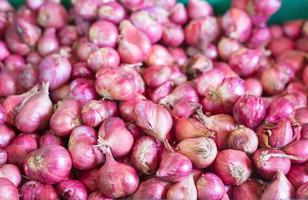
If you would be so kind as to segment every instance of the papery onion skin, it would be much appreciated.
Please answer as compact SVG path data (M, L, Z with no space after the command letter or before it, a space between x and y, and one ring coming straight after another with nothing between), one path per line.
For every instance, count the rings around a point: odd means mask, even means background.
M240 200L245 199L256 200L260 199L263 192L263 186L260 181L259 181L256 179L250 179L252 180L248 180L240 185L234 187L232 193L233 193L232 198L235 200Z
M198 137L194 138L188 138L183 140L179 143L177 147L178 151L186 156L191 160L194 167L202 169L207 167L211 165L214 161L217 155L217 148L215 143L213 139L205 137Z
M33 179L38 181L42 183L50 184L54 184L59 182L67 178L72 167L72 163L70 155L68 151L63 147L59 145L47 145L28 154L24 162L24 170L26 175Z
M258 138L255 132L252 130L248 128L242 126L238 126L235 130L230 133L228 137L228 146L230 149L239 150L243 151L249 155L253 153L257 150L258 146Z
M92 169L103 162L104 158L100 150L94 146L97 142L97 135L96 131L92 128L85 126L79 126L74 129L71 134L69 139L68 146L68 150L71 156L72 160L72 164L74 168L81 170L87 170Z
M92 71L97 72L100 68L107 67L115 67L119 66L120 62L120 58L118 54L115 49L109 47L105 47L96 50L89 54L89 56L87 60L89 67Z
M273 199L290 199L294 198L295 194L295 193L294 189L292 185L285 176L283 172L279 171L276 176L276 178L272 183L267 186L260 199L262 200Z
M160 180L157 178L154 177L140 183L140 186L139 186L137 191L133 194L132 199L136 200L141 199L165 199L166 197L167 191L170 185L168 182Z
M267 115L265 119L267 122L273 124L278 122L284 119L292 119L295 115L295 110L292 104L287 100L283 98L279 98L277 99L272 101L269 105Z
M190 175L180 182L174 184L169 187L166 197L166 199L179 199L184 200L188 199L193 200L197 200L197 190L194 182L193 175L193 174Z
M59 102L57 106L58 106L50 120L50 127L54 134L58 136L66 136L70 135L70 134L73 129L81 124L80 114L81 110L81 105L75 100L64 100L63 102Z
M156 172L156 176L162 180L173 182L177 182L182 180L190 174L191 174L192 170L192 164L190 160L185 156L183 154L174 152L170 152L161 159L160 165L157 171Z
M150 174L154 172L157 169L158 165L158 161L159 145L157 141L152 137L148 136L142 136L136 140L130 154L130 158L133 166L138 170L138 172L145 174Z
M66 11L64 7L60 4L53 2L49 2L49 1L45 3L44 4L44 5L40 7L38 15L38 23L42 26L46 28L60 28L64 26L67 20L68 16Z
M259 149L253 154L252 159L257 170L260 175L267 179L271 180L276 175L279 170L285 174L289 172L291 166L291 162L289 158L285 157L286 155L281 150L271 149L261 149L263 148Z
M118 36L118 30L116 26L112 23L108 21L102 20L100 20L92 24L89 30L89 37L90 41L99 46L104 47L114 47L116 43Z
M95 89L95 83L93 80L82 78L77 78L70 83L70 95L75 99L82 105L83 105L90 101L90 100L97 99L98 95Z
M300 186L296 192L296 197L300 199L304 199L308 198L308 183L304 183L304 184Z
M16 186L11 182L8 179L4 178L0 178L0 186L1 198L5 200L6 199L14 200L18 200L19 198L19 194Z
M119 24L126 16L126 11L122 5L115 1L110 1L112 2L108 2L101 5L98 10L98 16L99 18L104 20L108 20L116 24Z
M82 120L84 124L89 126L91 127L95 127L101 124L101 122L108 118L109 114L108 113L108 108L104 102L104 101L95 100L91 100L83 106L81 113L82 113ZM114 102L109 102L112 103Z
M126 164L115 161L111 154L110 150L106 155L106 161L99 171L97 180L98 182L98 186L100 191L107 196L113 198L117 198L122 197L133 194L137 189L139 184L139 178L134 168Z
M292 165L287 175L288 180L292 183L292 185L296 188L300 187L301 185L307 182L308 182L308 172L307 165L303 164L301 165Z
M201 199L209 199L218 200L222 199L222 198L225 193L224 183L222 181L216 174L212 173L205 173L200 176L196 182L196 185L198 193L198 198Z
M76 200L74 199L83 200L87 200L88 195L85 187L81 182L77 180L70 179L61 182L57 184L57 190L61 197L62 197L68 200Z
M214 167L217 175L222 179L225 184L234 185L239 185L247 180L250 176L252 172L252 163L248 156L243 152L241 151L228 149L222 151L218 153L217 157L214 163Z
M33 181L29 181L25 183L24 184L21 189L21 195L23 199L31 200L35 200L46 199L55 200L59 198L57 192L54 187L50 185L46 185L39 182Z
M21 182L22 176L21 178L21 173L17 166L16 166L12 164L6 164L0 167L0 178L5 178L12 182L17 188Z
M130 132L126 127L124 122L121 118L115 117L108 117L102 124L99 129L98 134L99 138L98 145L101 145L102 148L110 148L110 150L114 158L125 156L129 153L132 147L134 142L134 138Z

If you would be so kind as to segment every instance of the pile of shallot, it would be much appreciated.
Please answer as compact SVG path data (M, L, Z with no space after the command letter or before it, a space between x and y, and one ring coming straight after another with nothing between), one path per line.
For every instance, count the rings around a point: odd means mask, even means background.
M47 200L65 199L72 200L142 199L199 200L255 200L308 199L308 21L300 20L288 21L281 25L267 25L268 20L281 6L280 0L233 0L231 7L221 16L214 16L214 10L208 2L200 0L189 0L188 5L169 0L74 0L70 9L66 9L58 0L26 0L24 5L15 10L7 0L0 1L0 199Z

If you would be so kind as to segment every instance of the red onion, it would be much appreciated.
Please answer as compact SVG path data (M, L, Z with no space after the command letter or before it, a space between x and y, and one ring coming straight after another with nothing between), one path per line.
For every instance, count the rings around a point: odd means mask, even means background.
M46 184L54 184L65 180L68 176L72 166L72 161L69 152L63 147L59 145L48 145L40 148L29 153L25 159L24 164L24 170L26 175L32 179Z
M242 10L235 8L231 8L224 14L221 20L221 24L224 31L227 36L238 41L243 42L247 41L248 37L250 36L252 24L250 19L246 12Z
M294 131L291 122L288 120L284 120L279 122L273 127L274 128L269 127L265 124L260 126L257 131L257 134L259 138L259 143L261 147L268 148L281 148L285 146L291 142L295 139L298 138L299 134L294 127Z
M82 117L83 123L89 126L94 127L95 127L101 124L101 122L108 118L109 114L107 109L108 109L107 105L107 101L105 101L99 100L101 101L95 100L91 100L83 106L82 111ZM114 106L116 106L113 102L109 102Z
M308 139L308 122L306 125L305 123L302 127L301 136L302 134L302 139Z
M266 118L265 119L267 123L273 124L285 119L290 119L294 118L295 114L295 110L292 104L287 100L283 98L279 98L274 100L269 104L269 105Z
M285 176L283 172L282 171L278 171L276 177L273 181L273 182L268 185L263 193L261 197L261 200L274 199L290 199L294 198L295 194L295 193L294 189L292 185Z
M4 124L1 124L0 127L0 148L4 148L10 144L15 136L15 132L9 127Z
M224 74L221 70L215 69L211 69L211 70L204 72L196 81L197 90L200 95L206 95L210 90L219 86L222 82L224 78Z
M162 37L162 41L165 45L173 47L177 47L177 46L181 45L184 40L184 32L181 26L170 23L164 25Z
M0 186L1 198L5 200L6 199L14 200L18 200L19 198L19 194L17 188L12 182L5 178L0 178Z
M172 22L180 25L184 25L186 23L188 19L188 15L187 10L186 10L184 5L181 3L177 3L173 8L170 13L169 18Z
M283 149L284 152L289 155L295 156L299 158L301 159L293 159L292 162L297 163L305 163L308 159L308 149L302 147L306 147L308 145L308 141L307 139L303 139L301 140L295 141L289 144L285 147Z
M170 68L166 65L162 66L150 66L145 69L144 70L142 74L143 76L143 78L147 86L152 87L157 87L168 81L172 72Z
M65 100L62 102L58 102L57 107L55 111L50 120L50 127L54 134L58 136L66 136L70 135L70 134L73 129L81 124L81 115L80 117L81 111L81 107L79 103L75 100Z
M120 34L119 38L120 38L118 46L118 52L122 61L126 63L136 63L142 61L146 58L149 53L151 48L151 44L150 40L147 36L128 21L126 20L125 20L121 22L120 27Z
M248 94L249 95L244 95L237 100L234 105L233 110L233 114L234 118L237 122L246 126L250 128L255 128L261 123L264 118L266 114L266 105L263 99L260 97Z
M214 136L214 133L203 124L197 120L196 120L192 118L180 118L176 120L175 125L175 136L178 141L183 141L181 140L192 138L206 136Z
M146 64L150 66L154 66L171 65L174 61L172 56L171 55L165 47L158 44L154 44L151 48L149 52L149 54L145 61Z
M16 18L15 24L17 32L22 41L30 47L34 48L36 44L41 35L41 29L37 26L33 24L32 24L24 19L18 18L17 20Z
M298 187L298 190L296 192L296 197L300 199L304 199L308 198L308 183L303 184L299 189Z
M256 200L260 199L263 192L263 186L260 181L259 181L256 179L250 179L252 180L247 180L247 181L238 186L233 187L233 193L232 198L235 200L240 200L245 199Z
M84 19L88 20L95 19L97 16L97 10L100 3L99 1L95 0L78 0L73 2L74 12L77 15L83 18Z
M92 79L94 77L94 73L90 70L90 68L86 62L78 62L73 65L72 74L72 78L85 78Z
M265 47L271 41L272 37L271 33L269 28L265 27L260 27L262 28L256 28L252 30L252 34L249 41L249 47L254 48Z
M197 19L204 18L213 14L213 9L211 5L208 2L199 0L190 0L188 4L187 10L188 14L188 15L192 20Z
M172 148L169 143L166 137L172 126L172 119L170 114L166 109L159 105L155 104L150 101L145 100L141 100L135 104L135 108L134 108L136 124L142 128L146 133L156 138L164 143L166 147L170 150L172 150Z
M214 161L216 157L217 153L217 148L215 143L213 139L205 137L199 137L195 138L188 138L183 140L179 143L177 147L178 151L188 157L191 161L194 166L194 167L202 169L207 167L211 165Z
M74 41L78 39L78 34L76 26L68 25L64 27L59 31L60 44L61 43L62 45L71 46L74 42Z
M303 81L306 86L308 85L308 67L306 66L303 73L302 78Z
M246 78L244 85L247 93L250 94L257 96L261 96L262 94L262 90L263 90L261 82L258 79L254 78L248 78L247 80Z
M50 95L52 100L56 102L58 101L62 101L69 98L70 92L70 85L66 84L67 85L64 85L54 90L52 90Z
M24 19L32 24L37 24L37 12L34 12L25 5L22 5L17 11L16 16L19 18ZM10 19L11 22L14 19Z
M18 82L21 87L26 90L29 90L34 87L38 84L38 70L31 65L28 65L18 76Z
M49 83L45 84L43 83L41 90L36 94L29 98L26 102L22 103L21 107L19 108L20 110L16 116L15 121L16 127L20 130L24 132L33 132L45 126L47 122L50 118L52 114L53 109L52 106L53 106L51 101L49 97L48 88L49 90Z
M28 154L30 152L38 148L38 144L37 139L38 141L38 136L35 134L22 134L24 133L20 134L14 139L12 144L8 146L7 147L6 149L8 157L7 159L9 164L14 164L20 167L23 165L25 158Z
M105 120L100 127L98 133L99 138L98 143L99 146L104 149L105 148L110 148L110 150L113 156L116 157L126 156L129 152L131 149L133 145L134 139L130 132L127 129L124 122L121 118L115 117L110 117Z
M104 67L112 67L119 66L120 62L120 58L118 54L114 49L109 47L104 47L106 48L101 48L97 50L92 52L89 56L87 62L89 66L92 71L96 72L100 69Z
M151 174L156 171L156 170L158 166L158 157L159 145L157 141L153 138L149 136L143 136L139 138L138 138L134 144L130 156L132 164L140 173L147 174Z
M98 10L98 17L103 20L108 20L116 24L119 24L124 18L126 14L126 12L122 5L115 1L113 2L109 2L101 5Z
M45 2L45 0L40 0L34 1L30 0L26 0L26 3L29 8L33 10L36 10L40 8Z
M129 18L131 22L132 22L134 26L146 34L150 40L152 44L156 43L157 42L161 39L163 30L161 24L156 21L148 12L141 10L142 11L133 12Z
M64 55L58 54L53 54L46 56L42 61L39 66L39 77L40 81L50 82L50 87L51 89L55 89L59 87L67 82L71 74L72 69L71 65L69 61Z
M95 88L94 81L90 80L91 79L77 78L70 83L70 95L75 99L82 105L83 105L92 100L97 98L98 95L97 94Z
M191 174L183 180L170 186L170 187L167 192L166 199L191 199L196 200L197 198L197 190L194 182L193 175L194 174Z
M131 133L134 138L134 140L136 140L142 136L144 136L145 135L141 129L141 128L136 125L137 124L131 123L130 122L126 125L127 127L127 128Z
M17 32L16 28L12 25L11 25L6 29L5 38L6 43L8 46L9 50L20 55L27 55L30 51L31 50L29 46L22 42L17 33Z
M269 43L268 48L271 52L272 54L276 56L284 52L285 51L290 50L294 48L294 44L293 40L290 39L282 36L283 37L276 38L278 39L273 40Z
M126 164L118 162L113 158L111 152L107 150L106 155L106 161L99 171L97 180L99 189L103 194L109 197L114 198L118 198L130 195L134 193L137 189L139 184L139 178L134 168Z
M171 73L170 79L177 85L179 85L187 81L187 77L180 69L178 65L174 64L170 66L170 67L172 71L172 75Z
M134 112L135 106L139 100L143 100L146 98L143 95L139 94L136 95L136 96L128 100L120 102L119 106L119 110L121 117L130 122L134 122L136 117L135 114L135 110Z
M102 162L104 158L100 150L93 146L96 144L97 140L97 134L95 130L90 127L84 126L79 126L73 130L70 136L68 146L68 150L71 156L72 160L72 164L74 168L81 170L87 170L92 169Z
M139 186L137 191L133 194L132 198L135 199L165 199L166 197L167 191L170 185L169 183L158 179L154 177L155 178L151 178L143 182L141 182Z
M42 36L39 40L37 45L37 49L39 53L43 56L45 56L53 52L54 52L59 49L59 42L56 36L56 29L54 28L47 28L44 32Z
M203 19L198 19L190 21L188 25L185 28L185 40L188 45L190 45L195 46L193 45L207 44L214 41L218 37L219 31L218 23L216 18L211 16L208 16Z
M308 107L304 107L302 108L296 109L295 117L296 121L302 125L307 124L308 124Z
M0 125L5 123L7 119L6 112L6 111L2 105L1 103L0 105Z
M304 165L292 165L287 175L288 180L292 183L292 185L296 188L300 187L300 186L308 181L308 171L307 167L303 164Z
M132 75L132 73L117 67L105 67L101 69L96 73L96 90L99 94L105 98L111 99L122 100L127 100L133 96L135 95L136 91L135 78L133 73Z
M252 163L248 156L243 152L241 151L228 149L222 151L218 153L217 157L214 163L214 168L216 172L217 175L222 179L225 184L234 185L239 185L246 181L250 176L252 172Z
M287 50L283 52L277 57L277 61L280 62L284 62L294 68L295 71L300 71L304 63L304 57L305 59L303 52L295 50Z
M52 131L47 131L40 137L39 141L39 145L40 147L51 144L57 144L62 146L64 145L63 142L60 137L56 136Z
M155 103L158 103L165 97L169 94L170 94L173 88L173 84L174 85L172 81L167 81L159 86L153 90L149 90L148 93L149 98Z
M271 34L273 38L274 39L275 39L279 38L283 36L283 30L281 26L276 24L273 24L275 25L271 25L270 28L269 26Z
M262 27L266 25L266 23L271 16L279 9L281 5L281 1L279 0L269 0L271 1L265 0L260 0L258 1L253 1L252 8L252 21L256 27L257 26Z
M82 172L81 176L77 178L83 183L83 185L86 187L87 191L92 192L96 190L98 188L96 179L97 179L98 170L100 169L96 168L95 169L87 171Z
M92 24L89 30L89 40L92 42L96 45L103 47L114 47L116 44L118 36L118 30L116 26L112 23L108 21L102 20L101 20Z
M34 181L28 181L22 186L21 190L21 194L22 198L26 200L47 199L54 200L52 199L57 199L59 198L57 193L53 186L49 185L47 185Z
M0 149L0 166L2 166L2 165L7 163L7 157L8 157L7 153L5 149Z
M5 178L12 182L17 188L20 183L22 178L19 169L14 165L10 164L6 164L2 166L1 165L0 172L0 178Z
M94 51L97 50L97 46L92 43L91 43L86 39L88 38L81 38L80 40L76 42L76 47L75 45L76 51L76 55L79 60L83 61L87 61L87 58L88 60L90 54Z
M295 156L287 155L283 152L281 150L271 149L259 149L253 154L252 158L257 169L260 175L261 175L265 178L271 180L275 176L278 171L282 171L286 175L290 169L291 163L290 159L296 159L298 160Z
M76 180L69 179L61 182L57 185L57 190L60 196L68 200L76 200L74 199L83 200L87 200L88 195L85 187L80 181Z
M187 74L193 76L191 77L196 77L198 74L203 73L209 71L213 68L213 63L211 59L203 55L194 55L181 67L184 69L181 69L187 73Z
M19 74L21 72L26 68L26 64L24 58L21 56L16 54L12 54L7 57L4 62L5 69L9 71L7 72L14 73L13 76L15 76L15 74Z
M18 87L16 82L12 74L11 74L6 70L2 70L0 67L0 96L2 97L6 97L11 95L16 94L17 88Z
M169 8L169 11L161 5L157 6L150 6L142 8L142 10L148 12L152 18L158 22L158 23L163 24L170 22L168 18L169 14L170 16L171 8ZM155 2L159 2L163 4L165 2L167 3L171 1L175 4L175 1L173 0L163 1L160 0L156 1L152 1Z
M198 193L198 198L201 199L209 199L218 200L222 199L223 196L225 192L224 185L222 181L216 174L212 173L204 173L206 174L202 174L198 179L196 183L196 185Z
M2 61L10 55L10 53L6 45L3 41L0 41L0 61Z
M262 52L259 50L241 48L236 51L231 53L230 57L229 62L230 67L239 75L243 77L245 77L249 76L255 72L260 68L259 64L261 60Z
M217 48L219 56L224 60L229 60L230 57L233 52L235 52L240 49L240 43L236 40L230 38L224 37L219 41Z
M102 193L98 191L94 191L96 192L92 192L88 197L88 200L114 200L111 198L106 197L103 193Z
M178 47L172 48L173 47L169 48L168 49L169 53L170 53L173 58L173 59L177 64L181 66L185 64L188 58L187 57L185 52L182 48Z
M301 29L304 21L302 20L291 20L293 21L288 21L283 24L283 30L286 36L290 38L295 39L299 37L301 33Z
M39 24L45 28L61 28L65 25L67 21L68 15L65 9L61 4L49 1L45 3L40 7L37 20Z
M173 182L178 182L183 180L192 173L192 164L190 160L187 157L180 153L172 152L170 152L166 154L168 155L164 155L161 160L160 165L157 171L156 172L156 176L162 180Z
M228 147L231 149L243 151L248 154L252 154L253 153L257 150L258 144L258 138L254 131L250 129L243 126L237 126L235 130L231 132L228 138Z

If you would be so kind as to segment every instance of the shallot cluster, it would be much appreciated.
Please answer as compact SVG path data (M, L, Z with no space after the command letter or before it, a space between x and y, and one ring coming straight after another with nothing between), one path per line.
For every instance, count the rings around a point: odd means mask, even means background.
M200 0L189 0L187 5L171 0L71 0L71 8L67 9L57 0L26 0L25 4L16 9L6 0L0 1L0 199L49 200L64 199L71 200L142 199L195 200L199 199L220 200L308 199L308 191L308 22L300 19L286 22L280 25L267 25L268 19L281 8L282 0L233 0L229 9L221 16L214 16L215 11L209 2Z

